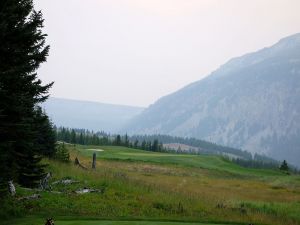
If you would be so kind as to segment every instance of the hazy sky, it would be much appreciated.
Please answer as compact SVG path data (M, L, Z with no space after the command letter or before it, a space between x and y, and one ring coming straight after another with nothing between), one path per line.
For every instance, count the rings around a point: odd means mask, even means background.
M51 46L48 62L43 64L39 71L40 77L44 82L56 81L51 91L52 96L117 104L147 106L155 101L160 97L175 91L194 81L201 79L231 58L245 54L273 44L283 37L300 32L300 0L294 0L124 0L35 0L36 9L41 9L44 15L45 23L45 31L48 35L48 42Z

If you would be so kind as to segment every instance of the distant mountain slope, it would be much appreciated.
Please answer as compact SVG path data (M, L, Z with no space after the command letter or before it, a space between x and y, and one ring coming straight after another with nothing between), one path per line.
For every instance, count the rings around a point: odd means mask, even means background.
M119 105L106 104L94 102L74 100L65 99L57 98L49 98L43 105L46 111L54 123L58 126L64 126L72 128L82 128L99 131L99 130L103 130L107 132L116 132L123 126L131 119L138 114L144 109L140 107L136 107Z
M277 159L285 159L300 166L300 33L281 40L273 46L231 60L203 80L193 83L178 91L162 98L145 110L123 129L132 134L154 134L158 133L189 137L194 137L214 142L220 144L244 149L253 152L265 153Z

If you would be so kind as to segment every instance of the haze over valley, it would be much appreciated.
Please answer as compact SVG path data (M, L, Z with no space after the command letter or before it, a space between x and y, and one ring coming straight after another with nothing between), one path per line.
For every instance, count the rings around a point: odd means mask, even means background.
M66 99L50 97L43 105L43 107L46 111L54 124L57 126L61 126L73 128L80 128L87 129L95 131L105 131L111 133L116 133L132 119L137 115L145 108L139 107L127 106L107 104L94 102Z
M231 59L217 70L211 73L208 77L187 86L170 95L163 97L145 109L140 107L118 106L80 101L66 100L51 97L45 104L45 108L56 125L69 127L90 129L95 131L118 132L132 134L165 134L184 137L193 137L226 146L243 149L253 153L260 153L279 160L286 159L295 165L300 165L300 105L298 100L300 96L300 34L296 34L282 39L277 43L253 53Z

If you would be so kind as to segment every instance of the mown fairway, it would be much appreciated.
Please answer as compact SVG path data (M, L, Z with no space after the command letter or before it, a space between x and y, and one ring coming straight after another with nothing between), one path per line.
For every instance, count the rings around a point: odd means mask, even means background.
M71 225L142 224L148 225L157 224L200 224L247 224L251 222L257 224L295 225L300 223L300 177L295 175L288 175L278 171L250 169L240 167L217 156L202 156L160 153L143 151L121 147L103 146L77 146L69 145L72 161L77 156L83 165L90 169L93 151L97 153L97 165L96 170L84 170L72 164L65 164L53 161L46 161L54 176L52 181L68 178L78 181L78 183L69 185L56 184L52 186L54 192L41 192L41 198L37 200L19 202L16 206L21 212L35 217L32 223L30 218L13 221L6 224L38 224L36 219L42 220L48 216L57 219L56 225ZM101 193L76 194L72 191L87 187L101 190ZM19 195L27 195L37 192L18 188ZM85 220L90 218L105 220L103 221ZM70 220L58 220L67 216ZM171 223L160 223L156 221L162 221ZM134 222L130 220L143 220ZM121 219L124 222L116 222Z
M188 167L192 167L208 169L212 169L235 173L235 174L252 175L258 176L261 175L281 175L280 171L265 170L249 169L243 168L239 166L225 160L218 156L208 155L197 155L179 154L163 153L144 151L118 146L102 146L101 148L94 146L77 146L76 149L80 151L83 155L91 157L94 152L96 152L98 157L105 159L110 159L115 160L147 162L163 164L170 164ZM93 151L93 149L100 149L97 151Z

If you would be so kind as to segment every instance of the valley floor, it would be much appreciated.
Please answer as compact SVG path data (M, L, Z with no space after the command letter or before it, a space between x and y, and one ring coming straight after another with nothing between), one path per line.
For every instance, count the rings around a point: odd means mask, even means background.
M249 223L265 225L300 225L300 175L288 175L278 170L264 170L243 168L217 156L168 154L164 153L150 152L115 146L93 146L67 145L70 151L72 161L77 157L87 170L77 167L72 163L68 164L50 160L43 161L49 165L47 170L53 173L51 192L44 192L17 187L18 198L36 193L41 195L41 199L26 201L13 201L13 205L16 216L26 215L31 217L9 220L3 225L35 225L42 224L45 218L52 217L56 220L55 225L118 225L137 224L146 225L159 224L163 225L202 224L243 224L248 225ZM90 188L98 191L94 193L79 194L75 192L84 188ZM95 170L91 169L92 153L97 153L97 164ZM64 179L70 179L76 182L72 184L53 183ZM104 219L102 220L81 220L84 218ZM159 221L185 221L183 222L157 222ZM104 151L94 151L87 149L100 149ZM71 220L59 219L67 216Z

